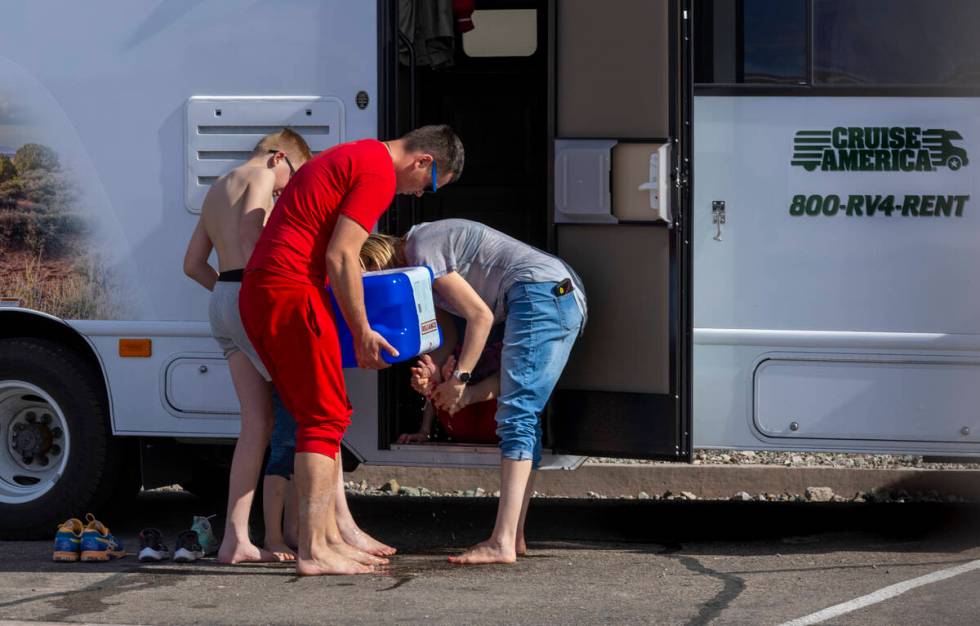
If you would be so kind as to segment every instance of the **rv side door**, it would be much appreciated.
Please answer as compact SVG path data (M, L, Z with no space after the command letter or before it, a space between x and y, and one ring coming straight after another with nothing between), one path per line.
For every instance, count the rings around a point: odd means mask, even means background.
M578 2L556 3L553 90L555 106L553 191L555 246L559 255L582 276L588 300L588 321L583 335L579 338L554 397L546 424L547 443L555 452L625 457L689 460L691 451L690 382L691 313L691 253L688 235L689 114L692 92L687 0L616 0L603 3Z

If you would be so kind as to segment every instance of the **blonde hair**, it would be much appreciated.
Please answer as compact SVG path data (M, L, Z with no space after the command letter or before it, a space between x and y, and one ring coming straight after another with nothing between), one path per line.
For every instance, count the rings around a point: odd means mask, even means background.
M406 263L404 252L404 238L376 233L372 233L362 246L359 257L363 271L374 271L391 268L404 267Z
M279 131L271 133L263 137L256 145L253 151L253 156L265 155L272 150L285 152L294 163L296 168L312 158L312 153L305 139L297 132L287 127Z

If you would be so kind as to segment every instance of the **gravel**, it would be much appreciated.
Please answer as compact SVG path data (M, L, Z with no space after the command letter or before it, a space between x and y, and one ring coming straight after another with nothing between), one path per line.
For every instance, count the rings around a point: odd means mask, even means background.
M744 451L699 449L694 451L693 465L777 465L791 467L818 467L872 469L979 469L975 464L926 463L921 456L755 451ZM964 502L968 500L954 495L945 495L934 492L924 493L891 492L883 490L861 493L837 494L829 487L815 485L807 488L804 493L752 494L742 491L732 494L726 499L738 501L795 502ZM348 493L359 495L407 497L499 497L499 491L487 492L482 488L439 492L422 487L400 484L392 479L378 485L370 485L365 481L346 483ZM675 493L668 490L661 494L644 492L614 495L588 492L585 497L592 499L611 498L661 500L700 500L699 495L686 491ZM596 457L588 460L589 464L649 464L666 463L662 461ZM542 497L537 491L532 497Z
M608 495L590 491L585 496L589 499L604 499L615 498L624 499L677 501L720 500L771 502L831 502L835 503L850 502L888 502L892 503L915 502L970 502L967 498L954 495L946 495L933 491L925 493L910 493L903 490L895 491L880 489L863 493L837 494L829 487L813 486L807 488L803 494L789 493L770 493L750 494L744 491L737 492L728 497L713 498L701 497L687 490L677 493L667 490L661 494L642 491L636 494ZM352 495L388 497L448 497L499 498L500 491L488 492L481 488L443 492L434 491L424 487L402 486L395 492L388 487L392 480L380 485L371 486L364 481L358 482L350 481L345 484L348 493ZM531 496L535 498L566 499L570 496L543 495L536 491Z
M710 449L696 449L694 453L693 465L779 465L791 467L819 467L881 469L907 469L911 468L932 469L978 469L977 464L941 463L925 463L922 456L912 455L889 455L789 452L716 450ZM594 457L589 459L588 463L603 464L656 464L664 461Z

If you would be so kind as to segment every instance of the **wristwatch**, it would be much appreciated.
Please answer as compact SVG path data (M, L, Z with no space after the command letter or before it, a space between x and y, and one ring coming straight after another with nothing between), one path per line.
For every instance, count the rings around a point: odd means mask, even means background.
M457 369L453 372L453 376L462 383L466 384L470 381L471 377L471 373L463 371Z

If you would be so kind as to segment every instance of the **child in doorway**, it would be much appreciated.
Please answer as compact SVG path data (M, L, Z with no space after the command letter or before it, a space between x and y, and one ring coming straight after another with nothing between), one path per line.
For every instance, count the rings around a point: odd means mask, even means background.
M503 325L498 325L491 330L482 354L472 373L471 381L459 402L452 410L437 409L431 399L432 392L444 381L452 377L462 346L459 338L465 335L466 321L437 307L436 314L442 333L442 344L430 354L423 355L411 369L411 384L414 390L426 398L426 402L419 431L415 433L403 433L397 440L398 444L423 443L430 440L436 418L450 440L467 443L497 443L495 416L500 384L499 373L503 334ZM362 271L375 271L388 267L393 261L391 239L382 235L371 235L362 246L359 259ZM399 258L393 262L404 264L404 258Z
M402 434L397 443L423 443L431 438L434 422L438 421L448 440L461 443L498 444L495 416L500 386L499 368L502 347L503 325L498 325L492 330L480 359L474 369L471 380L459 402L453 410L437 409L431 399L432 392L443 382L452 378L462 345L455 339L465 333L465 321L439 310L439 316L449 318L451 322L442 324L444 331L444 347L454 346L452 354L441 360L439 352L423 355L412 369L411 386L427 399L419 432ZM443 361L442 367L437 364L439 360Z

